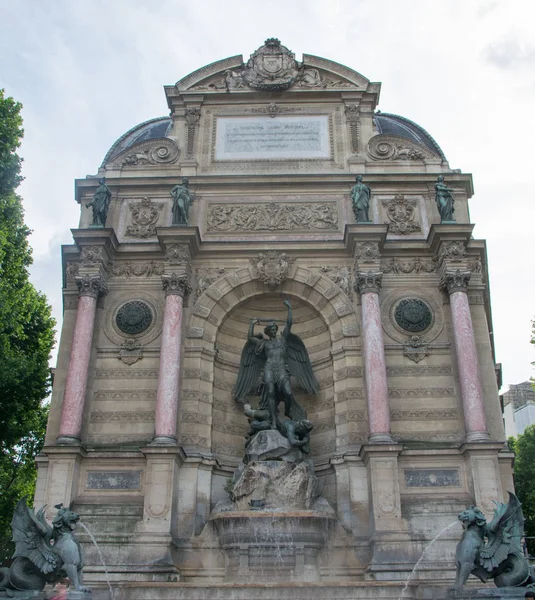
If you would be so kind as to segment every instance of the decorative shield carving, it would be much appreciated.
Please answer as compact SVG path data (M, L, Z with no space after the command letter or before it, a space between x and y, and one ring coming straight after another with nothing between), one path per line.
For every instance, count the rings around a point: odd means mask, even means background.
M148 238L156 235L156 228L158 224L159 217L164 205L161 203L153 203L148 197L144 197L141 202L130 205L132 224L126 228L126 235L139 238Z
M428 349L427 345L421 337L416 335L412 335L404 344L404 356L416 363L418 363L422 360L429 355Z
M270 287L274 287L280 284L287 278L290 266L294 262L295 258L291 257L284 253L280 253L276 251L271 251L259 254L255 257L250 259L253 266L256 269L259 279Z
M420 223L415 218L415 210L417 203L415 199L407 199L402 195L396 195L393 200L383 200L382 203L386 210L386 215L390 221L384 223L389 224L389 232L395 234L408 234L421 231Z
M252 54L247 64L244 74L244 79L251 88L258 89L276 91L285 90L289 88L296 82L300 75L297 62L294 54L281 44L279 40L275 38L268 38L261 47Z

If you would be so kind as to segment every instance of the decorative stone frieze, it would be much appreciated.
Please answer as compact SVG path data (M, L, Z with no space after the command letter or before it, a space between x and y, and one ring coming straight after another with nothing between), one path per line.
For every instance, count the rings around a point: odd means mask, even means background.
M237 231L279 231L316 230L323 231L339 229L339 217L336 203L332 202L316 203L287 203L271 202L240 205L234 204L211 204L208 209L207 222L207 232L213 232L222 231L226 232Z
M164 267L163 263L154 261L143 262L119 261L115 261L110 264L110 275L116 277L123 277L127 278L134 277L149 277L162 275L164 272Z
M417 274L424 273L436 273L439 267L438 263L435 259L431 260L427 260L418 257L405 260L395 258L387 259L381 261L381 271L386 274L390 274L391 273L396 275L413 273Z

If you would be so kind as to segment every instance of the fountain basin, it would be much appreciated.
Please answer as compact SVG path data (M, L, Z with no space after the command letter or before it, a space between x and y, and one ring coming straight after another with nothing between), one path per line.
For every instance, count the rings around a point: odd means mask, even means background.
M336 523L334 514L310 510L281 511L277 510L239 510L213 513L210 518L219 539L220 545L226 556L225 581L254 581L260 575L263 581L316 581L320 579L318 564L318 555L327 543Z

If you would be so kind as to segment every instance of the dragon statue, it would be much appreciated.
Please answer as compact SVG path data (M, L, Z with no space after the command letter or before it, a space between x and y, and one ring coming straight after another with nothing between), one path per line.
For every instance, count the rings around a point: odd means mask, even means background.
M535 577L522 551L521 540L524 534L524 519L521 508L521 503L513 493L509 492L509 503L496 503L493 520L488 524L484 514L479 508L472 506L458 515L464 531L456 550L456 578L453 592L460 594L470 574L475 575L484 583L493 578L496 586L500 588L509 586L513 587L530 586L535 582Z
M71 587L76 591L90 593L90 589L82 585L83 556L80 544L73 533L79 520L78 514L60 505L55 506L58 511L52 522L52 528L44 517L45 505L36 513L27 506L25 496L17 503L11 523L15 547L14 560L9 568L0 568L0 592L6 592L8 596L19 595L15 592L40 592L47 583L54 584L68 576Z

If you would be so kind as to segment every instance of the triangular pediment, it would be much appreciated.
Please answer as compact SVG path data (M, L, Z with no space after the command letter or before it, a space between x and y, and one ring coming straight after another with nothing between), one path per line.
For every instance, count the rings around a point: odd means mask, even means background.
M264 45L254 52L245 64L241 55L227 58L213 63L195 71L177 82L175 87L180 92L253 92L257 91L344 90L372 91L370 85L378 93L379 84L371 84L369 80L357 72L341 64L317 56L304 54L301 62L295 60L295 55L274 38L269 38Z

